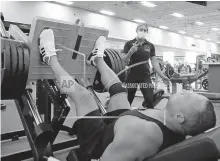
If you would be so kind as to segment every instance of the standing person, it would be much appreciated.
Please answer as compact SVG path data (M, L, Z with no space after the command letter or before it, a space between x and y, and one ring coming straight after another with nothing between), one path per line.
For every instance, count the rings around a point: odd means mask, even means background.
M130 103L131 104L132 104L135 94L137 90L137 85L139 85L142 93L143 94L145 103L147 108L153 108L153 94L154 88L151 81L150 74L150 70L149 59L150 59L153 67L158 75L163 79L164 83L168 85L169 83L169 79L163 74L157 61L157 59L155 55L155 48L153 44L146 40L146 36L148 32L148 25L146 24L139 24L136 29L137 34L136 38L127 42L124 47L124 51L125 55L123 58L125 62L129 62L128 65L131 66L135 66L129 69L127 77L126 83L128 90L128 99ZM138 64L142 62L142 64L138 65Z

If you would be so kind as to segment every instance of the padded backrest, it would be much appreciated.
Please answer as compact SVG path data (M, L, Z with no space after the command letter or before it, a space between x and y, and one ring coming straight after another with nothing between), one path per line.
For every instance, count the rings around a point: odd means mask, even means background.
M145 159L144 161L217 161L220 157L220 127L217 128L209 132L198 135L194 137L188 139L180 143L174 145L164 150L157 154L153 157L149 159Z

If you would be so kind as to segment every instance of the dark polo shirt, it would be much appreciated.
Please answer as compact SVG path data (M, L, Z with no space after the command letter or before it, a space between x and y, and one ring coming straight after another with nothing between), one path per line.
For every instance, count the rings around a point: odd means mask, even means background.
M140 62L150 60L148 59L154 56L155 56L155 49L154 45L146 40L145 41L131 57L129 62L129 66ZM140 79L145 77L150 74L150 68L149 61L148 63L139 65L134 67L129 70L128 77L131 78L131 77L135 79ZM128 52L133 45L137 40L136 38L127 42L126 43L124 47L124 53L128 53Z

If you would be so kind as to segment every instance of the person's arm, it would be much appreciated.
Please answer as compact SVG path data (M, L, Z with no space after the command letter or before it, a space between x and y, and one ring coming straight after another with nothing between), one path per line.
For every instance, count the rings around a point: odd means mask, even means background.
M126 42L124 46L124 48L122 52L123 56L122 55L122 59L125 63L126 64L127 64L132 54L130 54L128 53L131 47L130 48L129 42Z
M163 79L167 78L166 77L163 73L160 68L160 66L157 60L157 58L155 54L155 48L153 44L152 47L150 54L151 54L150 57L151 62L153 67L158 75Z
M123 52L122 52L124 56L123 55L122 59L125 63L126 65L128 63L132 55L137 51L139 44L138 42L134 43L134 44L132 47L131 44L128 42L127 42L124 47L124 48Z
M118 130L115 135L113 142L108 146L100 159L100 161L131 161L142 160L146 158L150 157L157 153L162 143L163 137L162 138L162 133L159 128L155 123L155 125L151 123L150 127L145 128L145 126L143 126L139 125L140 128L136 125L132 127L129 127Z

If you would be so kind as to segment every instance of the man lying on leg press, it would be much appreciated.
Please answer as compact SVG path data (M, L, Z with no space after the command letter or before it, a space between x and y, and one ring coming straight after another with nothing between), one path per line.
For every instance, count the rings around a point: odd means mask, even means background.
M130 105L127 99L127 90L121 86L122 84L116 75L107 65L104 61L103 58L105 48L106 38L102 36L99 37L92 52L89 56L87 61L91 65L95 66L101 74L102 83L110 94L110 98L107 116L115 116L115 118L108 122L108 118L102 118L95 100L88 90L75 82L74 78L67 73L59 63L56 54L53 31L51 29L43 30L40 36L40 49L42 61L51 67L59 83L62 83L62 76L67 80L74 82L74 86L70 87L71 92L66 93L74 102L77 109L77 116L86 116L77 120L75 124L77 131L77 138L81 149L93 159L100 159L102 161L138 161L152 156L161 150L167 147L184 140L187 135L193 136L203 132L215 126L216 122L216 117L213 105L208 99L195 93L188 92L184 92L172 95L169 99L164 111L151 109L140 111L131 109ZM61 87L61 92L64 92Z

